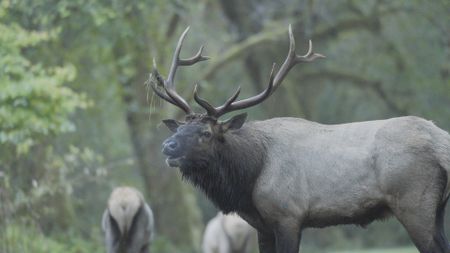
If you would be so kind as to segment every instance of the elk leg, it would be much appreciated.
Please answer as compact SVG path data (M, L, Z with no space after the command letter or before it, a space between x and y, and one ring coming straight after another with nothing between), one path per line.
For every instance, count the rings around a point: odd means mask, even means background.
M301 236L300 229L296 224L291 222L291 223L280 224L275 231L276 253L298 253L299 251L300 240Z
M395 215L405 228L413 242L421 253L450 253L450 249L446 238L443 231L443 213L444 213L442 205L428 205L431 203L423 203L423 205L416 205L409 207L403 206L400 204L392 210Z
M401 221L411 238L414 243L418 249L422 253L448 253L450 252L443 237L438 233L433 222L431 225L425 225L426 222L423 222L419 220L413 220L418 218L416 217L406 218L402 218Z
M435 235L435 239L438 243L440 247L445 250L442 252L450 252L450 245L445 233L444 226L445 209L448 199L448 197L445 201L440 204L437 210L436 222L437 228L437 234Z
M273 234L274 233L262 232L258 232L258 240L259 252L262 253L274 253L275 251L275 238Z

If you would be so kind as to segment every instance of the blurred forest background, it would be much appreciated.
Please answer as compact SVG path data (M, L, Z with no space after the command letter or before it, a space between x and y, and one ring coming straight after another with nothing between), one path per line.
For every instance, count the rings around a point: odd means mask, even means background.
M446 0L423 1L415 0L394 1L380 0L276 0L183 0L0 0L0 253L43 253L54 252L83 253L104 252L100 222L109 194L114 186L133 185L144 193L155 214L157 234L152 248L154 253L198 252L204 225L217 212L198 190L182 180L178 171L167 167L160 152L161 141L170 134L160 123L161 119L182 116L177 108L155 98L144 84L149 75L154 57L162 74L167 72L177 39L186 26L192 26L181 55L191 56L202 43L206 45L205 53L211 60L180 70L177 79L178 89L188 100L192 99L193 84L199 80L203 96L220 104L241 84L243 89L241 97L247 97L265 88L272 62L282 63L288 50L288 24L292 24L299 54L305 53L308 39L312 39L316 52L326 55L326 59L295 67L275 94L261 105L248 111L252 120L283 116L300 117L322 123L338 123L386 118L404 115L416 115L432 120L441 128L450 131L450 2ZM365 230L351 225L317 230L307 230L302 242L304 252L344 251L355 249L412 246L401 225L394 220L373 223ZM450 229L450 211L446 228Z

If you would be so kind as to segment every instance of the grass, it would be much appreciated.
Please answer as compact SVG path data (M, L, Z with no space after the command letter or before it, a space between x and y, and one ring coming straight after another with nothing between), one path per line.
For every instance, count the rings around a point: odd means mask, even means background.
M332 253L418 253L417 249L413 248L394 248L392 249L379 249L363 250L359 250L343 251L339 251L329 252Z

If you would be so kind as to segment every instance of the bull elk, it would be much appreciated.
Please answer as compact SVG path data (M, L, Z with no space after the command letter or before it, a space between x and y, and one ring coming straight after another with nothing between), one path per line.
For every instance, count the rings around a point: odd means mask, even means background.
M144 199L142 195L137 189L129 187L118 187L114 189L109 198L107 206L102 218L102 227L104 234L107 253L148 253L153 231L154 220L152 211Z
M341 224L358 224L364 226L377 219L393 215L401 222L415 245L423 253L442 253L450 251L443 227L444 209L449 196L450 144L450 135L429 121L412 116L346 124L326 125L298 118L274 118L267 120L246 122L246 113L240 114L224 121L219 121L220 117L227 113L257 105L266 99L278 88L289 71L295 64L311 62L324 56L312 52L312 45L310 40L308 52L303 56L296 55L294 37L289 26L290 47L287 58L276 73L273 65L267 88L256 96L237 101L240 88L221 106L215 107L199 96L198 87L194 88L194 99L207 113L195 113L188 104L175 90L174 76L179 66L189 66L207 59L202 53L203 46L194 57L185 60L179 57L182 44L188 29L181 35L175 51L167 79L162 78L155 67L153 71L154 81L152 88L159 97L180 108L186 113L185 121L181 122L171 119L163 121L174 134L164 141L162 151L167 157L166 163L172 167L179 167L183 177L202 190L216 206L225 213L236 212L258 230L258 240L260 253L298 253L301 235L305 228L318 228Z

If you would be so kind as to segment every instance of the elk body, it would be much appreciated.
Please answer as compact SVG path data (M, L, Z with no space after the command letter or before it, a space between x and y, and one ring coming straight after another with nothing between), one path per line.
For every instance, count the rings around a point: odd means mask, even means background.
M275 75L273 67L267 89L256 96L238 101L239 90L221 106L215 107L199 96L197 86L194 92L194 99L206 110L206 114L196 114L175 90L173 78L178 66L190 65L206 59L202 54L202 49L191 59L180 59L179 54L187 29L182 35L177 46L168 78L164 80L155 69L153 75L157 78L153 88L156 94L185 111L187 115L184 122L169 120L163 122L175 133L163 142L163 152L167 157L168 166L179 167L183 177L204 191L211 201L225 213L236 212L258 230L259 250L265 253L298 253L302 231L306 228L318 228L341 224L358 224L364 226L375 220L393 215L401 222L416 246L423 253L437 253L450 252L449 244L443 230L444 208L449 197L450 145L450 135L429 121L416 117L404 117L381 120L334 125L325 125L298 118L277 118L261 121L245 122L246 114L241 114L222 122L218 118L228 112L246 108L260 103L274 92L291 68L298 62L310 62L323 56L312 52L311 43L307 55L297 56L292 32L289 28L290 48L287 58Z
M107 253L148 253L151 240L153 233L153 214L148 204L146 204L142 195L138 190L130 187L119 187L114 189L109 198L107 206L102 218L102 227L105 237L105 244L107 249Z
M213 218L209 221L206 227L203 238L202 247L203 253L250 253L254 242L254 236L256 231L245 221L236 215L225 215L220 212Z

